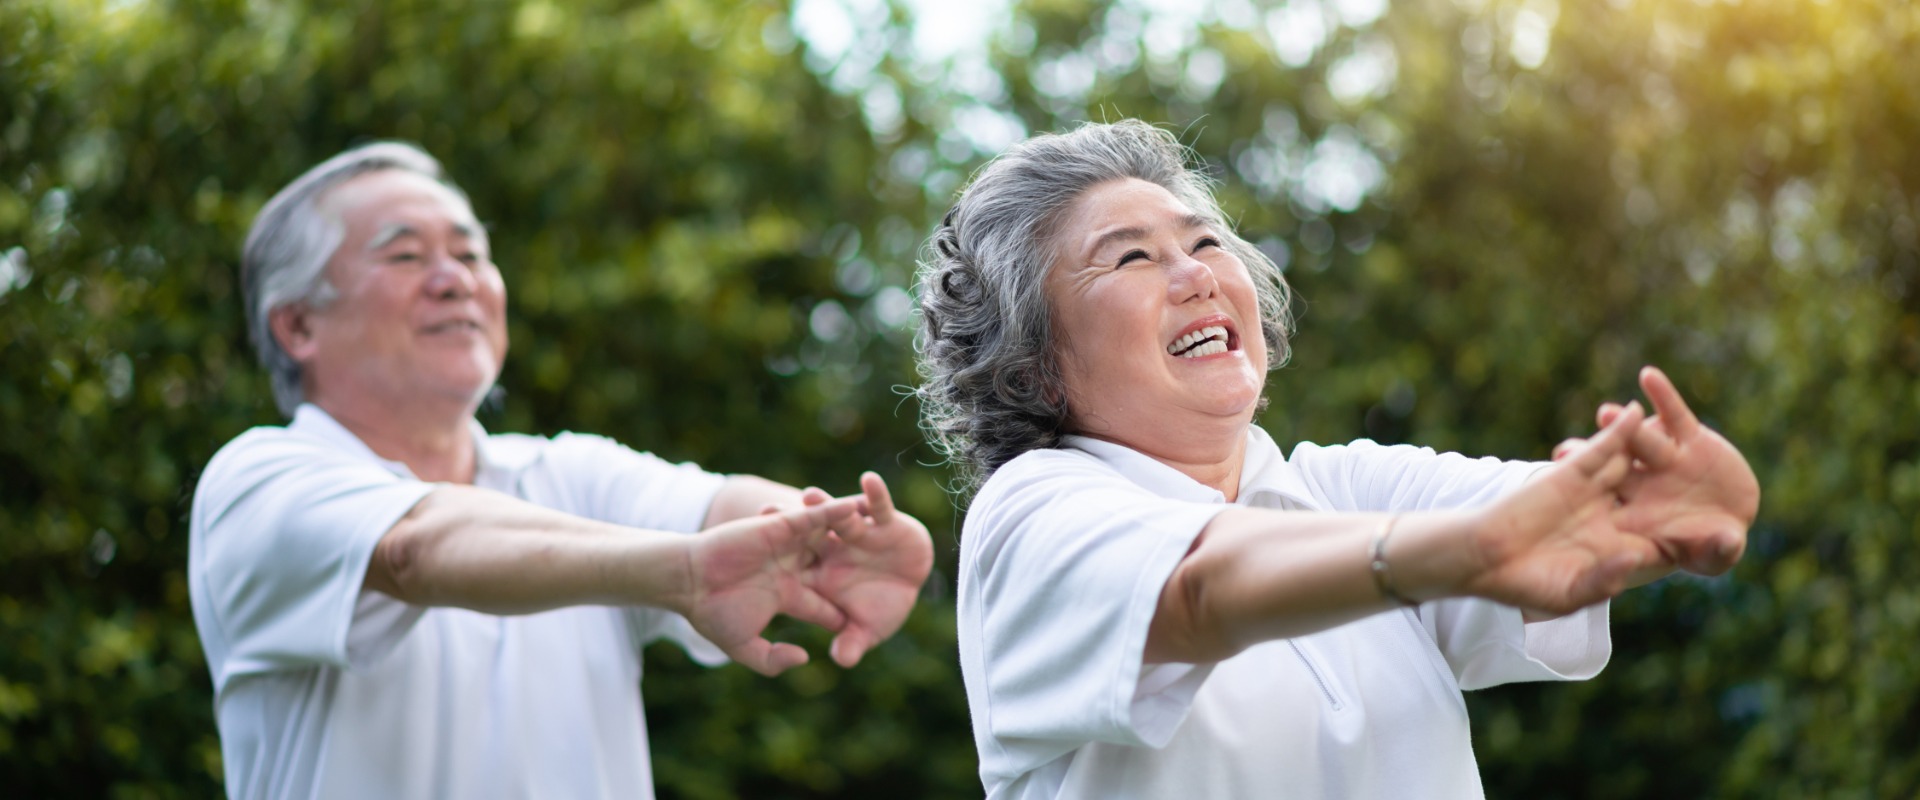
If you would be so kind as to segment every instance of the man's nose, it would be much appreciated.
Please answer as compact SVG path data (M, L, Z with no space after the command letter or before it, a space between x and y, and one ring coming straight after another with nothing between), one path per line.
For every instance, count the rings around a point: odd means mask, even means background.
M472 296L475 292L477 279L470 267L451 254L442 252L434 257L432 267L424 288L429 295L437 299L449 300L462 299Z

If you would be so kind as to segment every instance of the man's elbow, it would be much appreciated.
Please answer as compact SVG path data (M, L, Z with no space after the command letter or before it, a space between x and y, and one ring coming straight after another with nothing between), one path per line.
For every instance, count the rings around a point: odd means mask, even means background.
M425 587L421 586L422 563L429 538L418 523L421 510L431 500L423 500L382 536L373 549L365 578L365 587L410 603L424 603Z

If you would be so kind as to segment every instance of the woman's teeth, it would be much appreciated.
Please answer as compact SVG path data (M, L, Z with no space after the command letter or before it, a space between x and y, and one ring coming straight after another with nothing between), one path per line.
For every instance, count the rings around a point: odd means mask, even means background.
M1226 352L1228 348L1227 343L1227 332L1224 326L1215 325L1199 329L1177 339L1167 347L1168 353L1177 357L1188 358L1196 358Z

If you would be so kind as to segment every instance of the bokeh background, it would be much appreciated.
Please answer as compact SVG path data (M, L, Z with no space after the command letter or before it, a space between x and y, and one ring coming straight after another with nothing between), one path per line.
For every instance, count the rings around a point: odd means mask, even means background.
M0 5L0 787L9 797L212 797L222 775L208 681L185 590L187 507L198 474L217 447L249 426L279 423L243 335L235 265L250 217L276 188L335 151L378 137L414 140L444 160L488 224L509 285L513 343L493 430L599 432L670 457L849 492L859 470L878 469L935 534L941 564L905 632L852 672L821 662L768 681L737 667L703 671L670 647L650 650L646 692L662 798L969 797L980 793L956 659L950 587L960 508L914 423L911 276L919 244L973 166L1026 134L1132 115L1165 125L1196 149L1246 236L1275 256L1303 300L1293 363L1273 374L1264 425L1282 442L1369 437L1514 458L1543 458L1556 440L1587 431L1596 403L1629 396L1640 363L1665 365L1704 416L1749 454L1766 493L1747 559L1724 579L1673 578L1616 601L1614 664L1588 684L1496 688L1471 696L1477 754L1491 797L1913 797L1920 792L1920 36L1920 8L1901 0L1139 0L897 1L495 0L8 0Z

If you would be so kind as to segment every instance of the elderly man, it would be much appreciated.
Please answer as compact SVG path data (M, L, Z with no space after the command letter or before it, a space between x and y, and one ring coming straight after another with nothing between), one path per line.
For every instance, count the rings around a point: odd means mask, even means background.
M837 631L830 655L847 667L900 626L932 564L925 526L895 509L878 475L862 475L862 494L837 499L750 476L721 476L633 451L604 438L566 433L552 439L484 432L473 415L498 375L507 347L504 283L467 201L430 156L405 144L381 143L350 150L310 170L270 200L248 235L242 268L250 330L289 426L252 429L224 447L207 467L193 501L189 574L194 612L213 677L229 794L250 798L526 797L621 798L652 796L640 687L640 648L657 637L677 640L705 664L731 659L769 676L807 661L804 650L760 636L773 615L784 614Z

